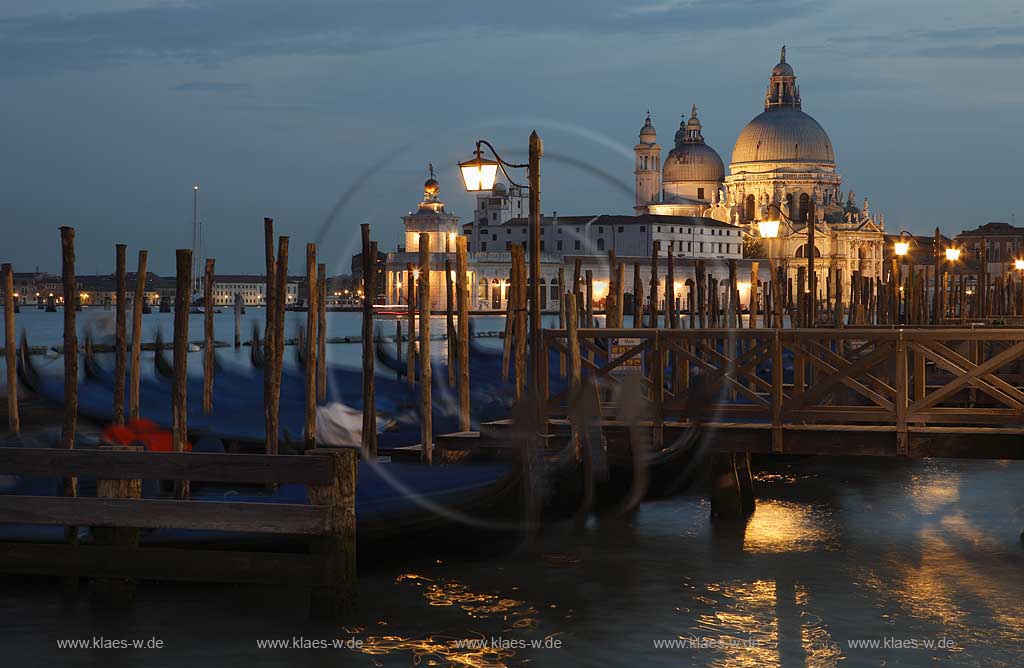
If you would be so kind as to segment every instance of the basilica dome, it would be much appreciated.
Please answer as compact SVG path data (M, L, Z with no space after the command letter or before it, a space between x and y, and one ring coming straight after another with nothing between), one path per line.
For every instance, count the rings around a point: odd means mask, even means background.
M701 132L702 128L694 105L689 120L684 119L675 137L675 146L666 159L663 169L662 179L664 183L685 182L720 182L724 180L725 172L723 161L717 152L705 143Z
M741 132L735 144L731 161L733 166L741 166L745 163L798 163L835 169L835 159L832 144L825 131L817 121L802 111L802 101L794 70L786 61L786 48L782 47L779 63L773 67L766 91L764 111L747 124Z
M835 166L833 147L827 134L818 122L798 108L778 106L770 108L760 114L747 124L741 132L735 144L732 156L732 164L755 162L788 162L811 163Z

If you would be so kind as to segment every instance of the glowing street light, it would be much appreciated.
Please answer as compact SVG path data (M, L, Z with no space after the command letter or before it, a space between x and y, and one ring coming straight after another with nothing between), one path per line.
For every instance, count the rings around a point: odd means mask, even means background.
M896 256L900 257L904 257L908 254L909 250L910 242L901 240L894 243L894 251Z
M761 237L768 239L775 239L778 235L781 221L777 220L764 220L758 222L758 230Z
M1014 266L1017 271L1024 273L1024 259L1016 259L1014 262Z
M957 262L959 258L961 253L961 249L956 247L950 247L945 249L945 254L946 260L952 263Z
M495 181L499 163L483 157L479 142L476 148L475 155L472 159L459 163L466 190L470 192L486 191L492 189Z

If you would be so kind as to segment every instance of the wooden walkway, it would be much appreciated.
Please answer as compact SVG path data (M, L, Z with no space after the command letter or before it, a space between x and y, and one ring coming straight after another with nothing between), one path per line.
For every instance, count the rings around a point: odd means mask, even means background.
M655 443L667 443L697 422L719 437L706 440L711 450L801 454L1023 458L1024 448L1024 328L877 328L845 329L579 329L574 343L567 330L545 330L548 348L566 357L579 350L583 378L593 380L602 395L599 422L610 441L628 428L621 418L623 388L640 386L646 395L644 419L631 425L652 430ZM567 393L545 396L546 414L553 432L569 432Z

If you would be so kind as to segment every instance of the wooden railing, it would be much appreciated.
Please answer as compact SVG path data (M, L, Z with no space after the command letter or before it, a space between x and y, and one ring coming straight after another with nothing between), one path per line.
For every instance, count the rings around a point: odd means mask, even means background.
M783 432L818 425L895 431L897 454L907 454L908 433L919 427L1002 427L1010 429L1024 426L1024 329L861 328L848 329L578 329L583 377L592 379L603 392L602 416L613 420L618 413L616 390L628 375L637 375L648 394L654 428L659 429L667 422L732 422L735 427L770 429L772 452L784 452ZM548 348L566 356L572 349L565 330L546 330ZM568 409L566 392L547 397L547 414L552 419L564 418Z
M355 450L317 449L305 456L147 452L131 448L112 447L95 450L0 448L0 474L67 478L96 477L98 497L0 495L0 523L93 528L93 544L78 544L72 530L66 543L0 543L0 572L78 577L183 580L215 582L300 584L311 588L313 610L331 615L352 603L355 583ZM141 480L203 481L264 485L298 483L307 484L310 504L289 504L140 498ZM137 529L174 529L304 536L308 541L310 553L254 552L189 548L139 547Z

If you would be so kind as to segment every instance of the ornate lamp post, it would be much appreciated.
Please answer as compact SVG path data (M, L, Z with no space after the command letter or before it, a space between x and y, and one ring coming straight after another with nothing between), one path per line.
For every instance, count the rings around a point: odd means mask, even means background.
M808 292L811 296L807 317L807 322L801 323L802 326L814 326L817 313L817 295L815 264L815 203L814 199L809 199L805 221L796 221L786 214L779 205L773 202L764 207L766 212L773 210L779 214L780 220L770 219L758 222L760 232L762 223L767 223L770 227L768 231L773 231L777 237L781 222L785 222L791 232L796 232L794 224L800 222L806 222L807 239L805 246L805 251L807 263ZM798 299L804 299L803 295L799 295Z
M545 354L542 348L540 302L540 233L541 221L540 198L540 162L543 152L543 143L535 130L529 138L529 160L527 164L517 164L504 161L491 144L484 140L477 140L474 157L459 164L467 191L472 192L492 190L498 169L511 184L529 190L529 273L530 363L533 381L541 401L537 402L539 407L547 393L547 373L545 367ZM511 178L507 169L527 169L527 185L523 186ZM482 147L486 147L494 157L494 161L483 157Z

